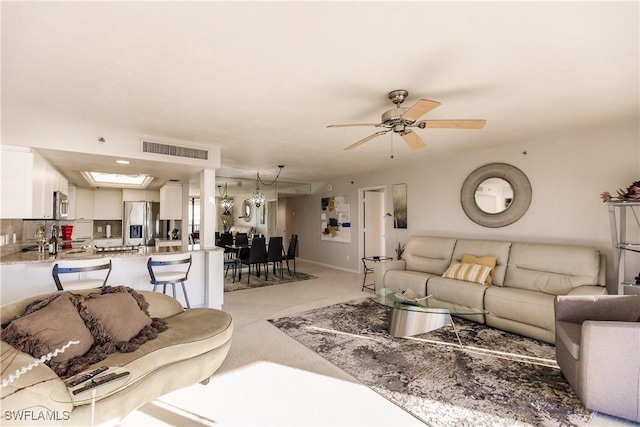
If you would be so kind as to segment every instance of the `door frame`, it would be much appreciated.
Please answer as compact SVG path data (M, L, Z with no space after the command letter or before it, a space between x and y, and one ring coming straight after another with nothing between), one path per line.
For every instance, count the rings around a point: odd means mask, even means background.
M379 185L375 186L365 187L358 189L358 268L359 273L364 273L364 269L361 260L364 255L364 213L365 207L364 203L366 191L378 191L383 193L382 202L382 210L386 212L387 198L386 196L387 192L387 185ZM387 247L386 240L386 223L383 222L384 233L382 235L382 243L385 250L385 254L381 254L381 256L385 256Z

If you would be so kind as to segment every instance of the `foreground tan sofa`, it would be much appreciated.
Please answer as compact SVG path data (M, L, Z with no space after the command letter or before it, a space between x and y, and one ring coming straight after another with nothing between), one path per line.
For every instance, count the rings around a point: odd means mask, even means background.
M635 421L640 423L640 321L640 296L607 295L605 296L558 296L555 301L556 333L556 358L562 372L586 408Z
M470 320L551 343L555 343L554 298L558 295L573 295L606 294L605 281L605 257L595 248L562 245L425 236L412 236L408 240L401 260L377 263L374 269L376 290L385 287L400 289L411 289L421 296L431 295L436 299L452 303L459 308L479 308L489 311L487 315L461 316ZM491 286L448 278L441 277L452 263L459 262L466 253L477 257L494 256L498 259L493 274Z
M149 316L166 319L168 329L130 353L113 352L108 358L86 368L90 370L101 366L123 367L131 373L131 378L125 387L96 401L95 408L94 425L113 425L137 408L166 393L200 382L205 382L222 364L230 347L233 327L231 317L223 311L207 308L195 308L184 310L179 302L166 295L149 291L139 291L149 304ZM90 404L75 406L67 402L53 401L52 393L68 392L64 383L48 366L41 364L1 390L2 425L90 425ZM1 342L2 378L35 360L31 355L16 350L5 342ZM53 294L45 294L6 305L1 308L0 317L3 324L22 314L32 301L44 299ZM20 416L24 417L22 421L15 419ZM91 291L79 291L75 293L87 293Z

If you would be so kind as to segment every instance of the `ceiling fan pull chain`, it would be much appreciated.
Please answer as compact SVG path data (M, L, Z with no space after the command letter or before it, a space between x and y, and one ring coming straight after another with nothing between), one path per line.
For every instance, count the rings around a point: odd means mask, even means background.
M391 154L390 158L393 159L394 159L393 148L393 132L390 132L391 138Z

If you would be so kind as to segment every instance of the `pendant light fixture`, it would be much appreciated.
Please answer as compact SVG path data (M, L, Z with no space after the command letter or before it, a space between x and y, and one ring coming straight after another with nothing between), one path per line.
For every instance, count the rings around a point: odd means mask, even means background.
M234 203L233 199L229 198L227 194L227 183L225 183L224 187L224 191L223 193L221 189L222 187L220 184L218 187L218 191L221 197L220 202L219 200L218 206L224 210L224 213L229 213L234 204Z
M248 199L250 203L257 207L259 207L265 204L267 198L264 192L260 189L259 184L261 183L265 186L270 186L274 184L277 180L281 172L285 165L279 165L279 171L277 175L274 180L269 183L265 183L260 177L259 172L257 172L256 184L256 188L252 193L249 199Z

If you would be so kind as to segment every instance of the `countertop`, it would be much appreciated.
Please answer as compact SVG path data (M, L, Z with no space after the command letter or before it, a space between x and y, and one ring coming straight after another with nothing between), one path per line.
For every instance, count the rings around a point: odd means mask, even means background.
M154 254L173 253L196 252L222 250L224 249L216 247L201 249L199 244L193 245L184 245L181 247L174 246L157 248L154 246L139 246L137 251L118 251L98 252L93 249L83 250L76 248L62 250L56 255L50 255L46 253L42 256L38 251L20 252L0 257L0 265L31 263L50 263L59 260L72 260L91 259L108 257L112 258L150 256Z

